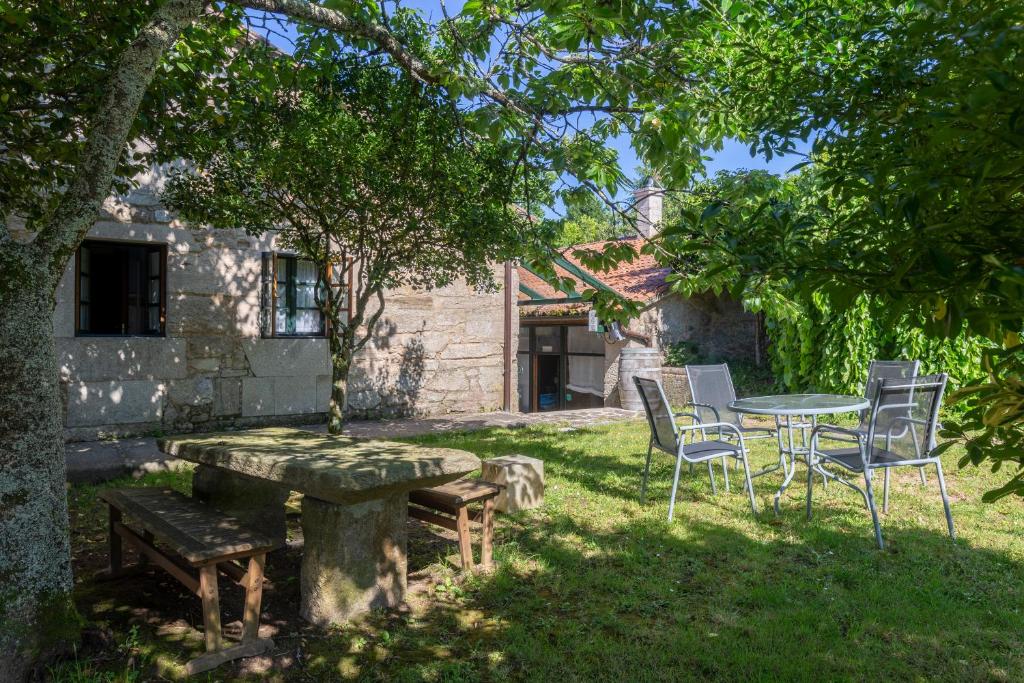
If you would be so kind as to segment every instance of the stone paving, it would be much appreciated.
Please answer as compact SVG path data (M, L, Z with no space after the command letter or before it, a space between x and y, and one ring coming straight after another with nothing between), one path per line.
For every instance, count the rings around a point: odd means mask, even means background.
M595 408L582 410L541 413L515 413L497 412L383 420L353 420L346 425L345 435L363 438L400 438L438 432L471 431L492 428L522 428L537 425L557 425L569 428L579 428L638 418L640 413L616 408ZM67 479L74 483L95 483L126 475L140 476L145 473L176 468L181 463L158 450L154 437L102 441L74 442L66 444ZM303 427L312 431L324 432L327 426L321 424Z

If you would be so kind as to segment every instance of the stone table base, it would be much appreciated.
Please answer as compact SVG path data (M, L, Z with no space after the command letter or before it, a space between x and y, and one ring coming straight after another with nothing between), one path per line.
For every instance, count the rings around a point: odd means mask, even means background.
M312 623L323 626L333 623L343 623L352 617L375 608L393 608L404 601L407 584L407 522L408 494L402 494L350 505L329 503L306 495L302 502L302 520L304 547L301 571L301 616Z
M285 505L289 496L289 490L278 483L239 474L220 468L199 464L193 473L193 497L240 520L245 524L266 535L283 546L286 538L286 528Z

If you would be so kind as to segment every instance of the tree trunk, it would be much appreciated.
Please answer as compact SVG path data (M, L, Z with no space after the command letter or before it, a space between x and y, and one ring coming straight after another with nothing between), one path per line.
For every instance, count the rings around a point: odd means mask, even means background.
M0 246L0 662L0 680L23 680L33 665L45 661L77 638L78 620L69 596L72 582L67 503L62 411L53 330L54 288L46 261L37 258L34 249L8 241Z
M332 325L332 330L329 334L329 343L331 359L332 374L331 395L328 416L328 432L333 435L342 433L344 422L344 413L347 396L347 385L352 359L352 344L351 335L344 332L340 333L336 331L336 327Z

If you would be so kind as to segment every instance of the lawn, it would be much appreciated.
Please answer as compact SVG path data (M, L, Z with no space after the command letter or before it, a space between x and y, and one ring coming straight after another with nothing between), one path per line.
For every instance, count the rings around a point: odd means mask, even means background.
M544 508L498 519L496 558L500 566L493 574L463 577L452 566L455 544L416 522L410 541L410 605L401 612L372 615L361 622L325 632L305 625L296 617L298 545L271 557L267 572L274 585L264 592L265 622L278 647L275 656L222 667L210 680L324 680L353 679L415 681L533 680L544 681L729 679L734 680L919 679L1024 680L1024 507L1018 499L983 505L980 495L1007 477L974 468L957 471L955 449L944 460L959 539L954 545L947 536L935 476L923 490L915 472L896 475L889 514L882 517L887 550L875 549L869 516L857 494L840 486L815 487L815 518L805 520L801 476L784 499L781 517L771 513L771 498L781 475L767 475L754 483L761 514L753 518L742 490L712 496L705 469L682 475L675 522L665 522L673 463L666 457L656 458L647 505L637 502L648 431L640 421L570 431L548 428L437 435L413 441L470 450L484 458L519 452L544 459L548 486ZM83 617L103 628L90 630L77 657L52 672L63 680L142 680L176 678L184 661L201 650L199 601L157 571L117 584L92 582L90 575L104 565L105 519L92 486L70 488L78 602ZM187 491L188 473L151 475L137 484L168 483ZM756 442L753 459L758 466L773 460L772 443ZM225 598L226 622L236 621L240 597Z

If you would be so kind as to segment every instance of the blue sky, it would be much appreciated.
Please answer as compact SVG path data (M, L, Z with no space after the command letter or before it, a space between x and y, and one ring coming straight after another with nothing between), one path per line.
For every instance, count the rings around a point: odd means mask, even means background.
M747 146L737 141L726 141L721 150L707 150L706 173L710 176L721 170L736 170L740 169L765 170L782 175L790 168L804 159L795 155L774 157L769 161L761 156L751 157ZM630 146L628 136L622 136L613 141L612 145L619 155L621 168L629 175L634 175L641 165L636 155ZM409 0L401 2L402 7L418 9L429 20L437 21L443 18L440 1L436 0ZM446 5L449 15L457 13L462 8L463 0L447 0ZM295 35L294 29L285 25L277 28L290 38ZM270 39L286 51L290 51L292 46L282 43L280 39L272 35Z

